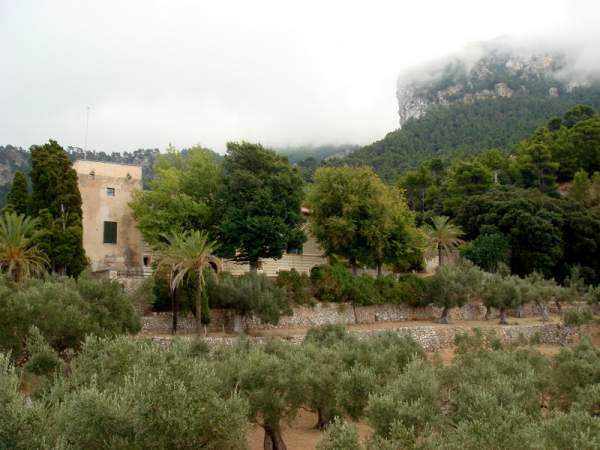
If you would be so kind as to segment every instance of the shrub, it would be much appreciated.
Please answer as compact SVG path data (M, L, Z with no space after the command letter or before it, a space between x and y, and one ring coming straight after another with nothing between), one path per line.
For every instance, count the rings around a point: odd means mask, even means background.
M139 318L129 299L117 283L105 281L96 281L83 277L79 280L67 279L31 280L20 289L16 289L5 280L0 281L0 334L0 349L11 350L14 359L22 358L24 354L26 339L32 326L37 327L45 340L54 349L60 351L70 348L77 349L87 334L103 336L138 332L140 328Z
M383 388L381 393L371 396L367 410L367 416L376 434L385 438L391 436L393 425L398 422L405 427L413 429L417 437L427 426L441 419L441 406L440 383L431 365L423 360L413 360L406 369L402 376Z
M327 302L347 302L351 301L349 293L353 275L341 264L334 264L332 265L323 265L315 267L311 270L311 278L315 295L320 301Z
M287 293L288 301L293 304L300 305L311 305L315 302L312 297L310 278L305 274L300 274L294 268L290 271L279 271L275 284L279 287L285 289Z
M346 268L340 264L316 266L311 272L311 280L315 297L324 302L347 302L357 305L369 305L387 303L395 304L406 303L421 303L419 288L422 287L414 276L405 277L402 283L397 282L392 275L375 278L365 274L359 275L354 275Z
M321 346L332 346L344 340L349 337L347 329L344 324L327 324L316 327L311 327L307 332L304 339L304 342L317 344Z
M68 392L61 406L55 409L55 419L57 433L67 449L129 449L134 448L191 450L196 448L241 450L246 448L247 404L235 392L222 399L218 394L217 388L219 381L207 363L200 360L192 360L173 351L159 350L164 354L159 365L153 361L155 349L142 347L140 360L131 362L129 376L122 378L119 383L101 386L94 384Z
M206 287L210 306L214 308L230 308L236 310L240 315L247 317L252 314L257 316L261 321L266 323L277 324L281 315L291 313L285 289L279 287L265 276L252 273L248 273L238 277L234 277L227 272L216 275L207 276Z
M50 376L59 370L62 366L62 361L57 352L52 349L46 342L40 332L36 327L32 327L29 334L26 347L30 357L24 367L25 372L40 376Z
M25 396L18 392L19 378L8 354L0 353L0 404L3 411L0 415L0 450L27 450L42 449L41 442L41 415L44 411L40 404L27 405Z
M328 428L326 432L315 450L361 450L362 448L359 441L358 433L355 426L349 424L338 417L336 417L333 422Z
M398 299L397 303L406 304L413 307L421 307L426 306L431 302L427 294L427 279L419 277L413 274L408 274L406 275L401 275L398 280Z
M568 326L579 326L591 323L594 318L592 311L588 308L570 308L562 311L562 319L564 324Z

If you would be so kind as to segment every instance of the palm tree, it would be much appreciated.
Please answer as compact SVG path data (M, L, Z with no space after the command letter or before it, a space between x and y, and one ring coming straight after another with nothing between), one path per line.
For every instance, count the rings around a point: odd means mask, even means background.
M17 285L21 285L24 279L32 275L38 275L44 273L49 261L46 255L33 245L30 238L38 223L37 219L17 214L13 212L5 212L0 219L0 268L10 274Z
M217 260L212 255L217 248L216 242L209 240L208 234L203 231L193 230L181 233L173 232L162 235L166 242L157 249L157 270L166 270L168 274L169 286L171 294L173 309L173 332L176 333L177 321L176 290L184 281L187 277L193 273L197 276L196 316L197 332L201 333L201 319L202 297L204 286L204 270L209 267L211 262Z
M428 224L424 225L423 229L428 241L427 254L432 255L437 254L440 267L443 263L443 255L449 256L464 241L459 238L464 234L460 227L452 224L447 216L435 216L431 218L432 225Z

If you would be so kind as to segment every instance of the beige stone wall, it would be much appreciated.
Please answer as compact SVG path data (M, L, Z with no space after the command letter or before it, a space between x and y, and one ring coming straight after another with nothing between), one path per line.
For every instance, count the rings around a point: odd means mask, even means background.
M142 170L140 166L136 166L84 160L74 162L74 167L78 175L78 182L82 199L83 221L83 245L90 263L92 271L105 270L115 270L142 269L143 248L142 236L137 228L133 214L128 204L131 200L134 192L142 189ZM117 222L117 244L103 244L104 221ZM115 188L115 195L111 197L107 195L107 188Z

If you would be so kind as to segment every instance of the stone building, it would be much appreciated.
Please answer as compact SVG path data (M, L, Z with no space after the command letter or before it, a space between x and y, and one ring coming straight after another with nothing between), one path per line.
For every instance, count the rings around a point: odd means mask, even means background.
M92 272L121 272L130 273L143 272L144 260L144 246L142 236L137 228L133 213L129 205L133 193L142 189L142 168L138 166L86 160L78 160L73 166L78 176L78 184L82 199L83 244Z

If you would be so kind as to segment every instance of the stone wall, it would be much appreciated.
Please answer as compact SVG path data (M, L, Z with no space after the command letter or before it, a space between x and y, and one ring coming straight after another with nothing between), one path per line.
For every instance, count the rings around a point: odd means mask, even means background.
M485 331L489 330L494 333L504 342L512 342L522 339L530 339L535 336L538 344L565 345L579 341L579 328L564 326L560 324L538 324L533 325L506 326L500 327L481 327ZM453 346L456 335L471 331L469 327L446 325L433 325L429 326L402 326L384 331L395 333L401 336L409 336L416 340L426 351L436 351ZM201 339L209 345L232 345L239 339L235 337L220 337L210 336ZM376 335L383 332L382 330L355 331L354 335L361 339ZM161 337L153 337L152 340L164 346L169 345L173 338L165 336ZM302 343L304 335L285 336L286 341L296 344ZM267 338L261 337L249 337L248 339L256 344L264 343ZM185 337L181 339L191 339Z
M259 319L255 317L243 318L243 326L250 330L304 328L334 323L351 324L366 324L384 321L434 321L441 316L441 308L432 306L422 307L412 307L404 305L389 305L354 306L348 303L317 303L314 307L304 306L294 307L292 315L281 317L277 325L261 323ZM146 334L169 334L171 329L171 313L155 313L142 319L143 326L142 332ZM208 327L208 331L233 331L236 327L236 318L239 326L240 319L233 311L213 309L211 313L211 323ZM486 307L478 303L472 303L459 308L455 308L450 311L450 320L485 320L486 312ZM191 316L180 316L178 329L182 332L195 332L195 319ZM520 317L530 317L541 316L539 309L533 305L526 305L521 310ZM492 310L487 318L494 319L498 317L498 311ZM519 311L510 311L509 316L515 317L519 315ZM550 313L557 313L556 308L550 308Z

